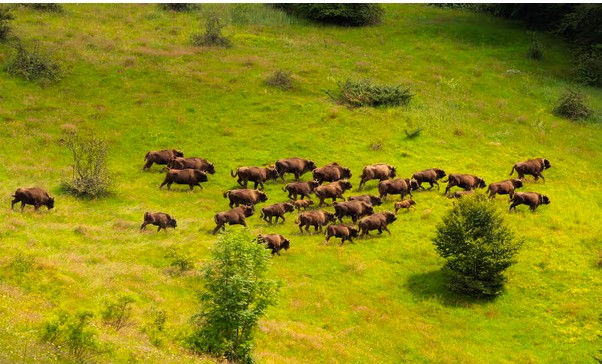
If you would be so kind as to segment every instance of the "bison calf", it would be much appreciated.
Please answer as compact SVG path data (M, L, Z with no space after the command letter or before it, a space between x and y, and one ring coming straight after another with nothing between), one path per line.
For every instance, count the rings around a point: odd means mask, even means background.
M410 199L406 200L395 202L395 206L394 204L395 210L395 214L397 214L398 210L404 208L408 210L416 204L414 200Z
M23 212L26 204L33 205L35 211L38 211L40 206L47 206L48 210L54 208L54 204L55 200L45 191L39 188L18 188L13 196L11 197L15 197L11 204L11 209L14 209L14 204L21 202L21 211Z
M515 189L523 187L523 182L519 179L509 179L511 180L506 180L499 182L491 183L488 188L489 197L494 199L496 194L508 194L511 200L513 196Z
M280 255L280 250L284 249L287 250L290 248L290 241L282 235L278 234L261 234L257 236L258 243L262 243L266 244L266 248L271 249L271 253L272 255L276 254Z
M305 210L310 206L314 204L315 203L311 200L297 200L292 203L297 210L299 212L302 207Z
M279 218L281 218L283 224L285 221L284 214L288 212L294 212L294 206L292 203L286 202L284 203L280 203L264 207L261 210L260 218L262 218L268 223L272 224L272 218L274 217L276 218L274 222L277 223Z
M176 220L172 218L169 214L161 213L162 212L157 213L145 212L144 217L144 221L141 226L140 230L146 229L146 225L150 224L158 226L157 232L163 229L166 231L167 227L171 227L175 229L177 225Z
M215 229L213 230L213 234L216 234L219 229L225 230L225 224L234 225L239 224L247 227L245 218L253 215L254 211L253 206L246 205L242 205L231 210L217 213L214 218L216 225Z
M329 225L327 228L325 233L326 237L326 242L328 242L331 237L342 238L341 243L342 245L346 239L353 244L352 238L358 236L358 228L351 225L341 224L338 225Z
M510 212L513 208L516 212L516 206L523 204L530 206L530 209L533 213L537 207L542 204L550 204L550 201L548 197L535 192L516 192L512 199L509 203L512 203L509 209Z

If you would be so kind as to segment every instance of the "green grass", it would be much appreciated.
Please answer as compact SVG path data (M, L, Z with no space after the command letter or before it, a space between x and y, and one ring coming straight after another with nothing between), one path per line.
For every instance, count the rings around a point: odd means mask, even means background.
M552 202L531 214L525 206L506 216L508 224L527 240L516 264L508 272L507 292L495 301L477 302L448 294L439 270L443 263L431 241L438 223L453 201L434 191L415 193L416 211L400 212L388 235L358 241L353 245L323 244L323 236L299 235L292 213L282 225L269 226L255 216L248 219L251 233L282 233L290 238L292 248L273 260L273 273L283 284L278 303L260 323L254 352L261 362L277 363L354 362L496 362L589 362L600 346L602 182L601 90L579 87L598 116L590 123L573 123L552 115L556 100L571 83L570 49L555 38L540 34L547 50L542 62L525 58L532 32L518 24L478 14L414 5L387 4L382 26L357 29L313 25L258 5L202 5L198 12L178 13L163 11L155 4L99 5L64 4L64 13L40 13L24 7L14 6L13 32L28 46L37 43L62 63L66 75L56 84L34 84L0 73L0 178L4 207L0 212L0 362L66 362L70 360L38 340L41 324L57 310L90 310L96 314L92 321L108 351L91 358L99 362L197 362L205 360L185 350L180 340L188 331L188 319L199 310L195 292L200 286L198 271L174 275L166 254L173 245L193 251L200 267L215 242L213 215L229 208L222 191L237 187L228 170L241 166L261 165L292 156L312 158L319 166L336 161L352 169L355 195L362 166L383 161L396 166L400 177L433 166L451 173L472 173L483 177L488 183L506 179L514 162L543 156L552 162L545 184L528 178L525 189L547 194ZM102 200L79 200L62 192L60 182L71 175L69 152L59 144L65 130L96 130L111 141L110 169L115 175L114 195ZM149 172L141 172L146 151L178 147L188 156L204 157L215 163L217 172L201 191L187 192L187 187L174 185L171 191L157 189L163 178L154 165ZM409 86L415 96L408 107L350 109L332 102L326 92L348 78ZM202 31L207 14L218 11L230 22L222 33L234 41L231 49L195 48L188 43L190 34ZM43 187L56 197L56 207L52 212L10 211L10 195L19 187ZM118 332L101 322L102 303L123 294L135 297L131 325ZM178 228L167 232L138 231L145 211L164 211L177 218ZM157 348L142 331L151 310L166 310L166 340ZM288 92L265 86L264 80L277 70L290 71L295 87ZM265 184L270 204L287 200L281 182ZM6 44L0 44L0 63L5 64L16 52ZM408 140L405 130L423 129L419 137ZM370 181L365 192L376 194L376 181ZM507 210L506 199L499 196L494 203ZM393 209L392 197L379 211ZM22 257L34 258L30 267Z

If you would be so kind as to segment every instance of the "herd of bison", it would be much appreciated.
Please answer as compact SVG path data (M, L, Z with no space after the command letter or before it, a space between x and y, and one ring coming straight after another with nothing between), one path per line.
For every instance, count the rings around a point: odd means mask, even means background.
M375 164L364 167L360 177L359 190L370 180L379 180L378 187L379 196L369 195L350 196L345 202L344 193L352 188L350 169L335 162L318 168L313 161L301 158L288 158L277 160L273 167L241 167L230 173L243 188L230 190L223 193L223 197L229 199L230 210L216 213L214 217L216 225L213 234L225 229L225 224L247 226L245 219L254 214L256 204L268 201L268 197L262 190L266 181L280 179L284 182L285 173L294 174L295 182L287 183L283 189L292 202L284 202L262 207L259 216L269 224L277 223L280 218L284 224L286 214L296 210L300 213L296 221L301 233L308 232L312 225L316 233L326 227L326 241L333 237L352 242L353 237L369 235L370 231L377 230L381 235L383 230L389 232L387 226L395 221L399 209L410 209L415 203L411 192L420 189L425 190L424 183L428 183L431 190L435 184L439 190L439 180L447 176L445 194L450 198L457 198L473 193L475 189L487 187L485 181L478 176L467 174L446 174L443 170L434 168L414 173L411 178L396 178L396 168L387 164ZM147 152L143 170L148 170L153 164L166 165L166 176L160 187L167 185L168 191L173 183L189 185L190 190L208 180L207 174L215 174L214 165L203 158L184 158L183 153L177 150L162 150ZM533 212L540 204L550 204L548 196L533 192L515 192L515 189L523 187L523 177L529 175L545 180L541 172L551 167L550 161L543 158L537 158L514 164L510 176L516 171L519 179L510 179L490 184L488 188L489 197L494 198L496 194L509 194L510 211L520 204L528 205ZM56 200L40 188L20 188L14 193L11 208L20 201L22 212L26 204L33 205L36 211L42 206L52 209ZM176 227L176 221L170 214L145 212L141 231L149 224L158 226L158 230ZM257 239L274 253L280 254L280 249L289 249L290 241L280 234L260 234ZM374 212L374 206L380 206L389 194L400 195L400 201L394 203L395 211ZM317 207L323 207L327 198L333 201L334 213L323 210L305 210L313 204L311 193L319 200ZM312 171L313 181L299 181L300 176ZM355 225L343 224L343 218L350 218ZM464 190L450 194L451 187L458 187ZM254 189L247 189L248 181L254 182ZM410 198L404 199L407 194Z

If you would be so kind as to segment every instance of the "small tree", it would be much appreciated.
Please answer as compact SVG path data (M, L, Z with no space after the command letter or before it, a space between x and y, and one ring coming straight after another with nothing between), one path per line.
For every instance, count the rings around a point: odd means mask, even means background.
M192 318L196 330L188 341L191 348L197 351L224 357L233 362L244 363L253 363L251 355L253 332L260 317L264 314L267 307L275 303L277 285L275 281L268 279L269 273L268 269L270 260L268 251L261 244L256 244L246 232L221 234L214 249L211 260L203 270L204 290L200 295L201 311Z
M488 198L481 194L459 199L443 219L443 223L437 227L437 235L434 241L438 253L447 260L443 268L450 276L449 286L452 291L478 297L491 297L499 295L503 290L506 279L503 274L505 270L515 263L515 257L523 242L522 240L515 240L510 230L505 226L502 214Z
M72 316L68 312L61 311L54 317L45 321L41 331L41 340L54 345L58 350L65 351L76 361L84 361L97 353L101 350L101 346L97 340L96 335L96 330L91 327L90 321L94 315L88 311L82 311Z
M19 41L16 46L17 52L16 57L9 61L5 67L5 71L10 75L22 78L28 81L59 81L62 77L63 73L60 65L50 58L51 57L44 53L36 46L31 50L26 49Z
M101 316L104 323L113 327L118 331L129 324L133 308L131 304L135 303L135 299L128 295L122 294L116 299L106 302L104 308L101 313Z
M569 89L564 92L559 99L557 104L553 111L555 115L575 121L581 119L585 119L591 116L593 112L586 104L584 95L578 92Z
M204 34L196 33L191 36L191 41L193 45L198 46L216 46L229 48L233 45L230 40L222 35L221 30L225 25L221 18L218 15L214 14L208 17L206 27L206 31Z

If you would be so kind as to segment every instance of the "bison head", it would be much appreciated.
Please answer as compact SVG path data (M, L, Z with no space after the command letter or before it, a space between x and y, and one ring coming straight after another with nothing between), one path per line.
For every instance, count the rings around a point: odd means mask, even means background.
M384 213L386 220L387 224L389 224L397 220L397 218L394 213L387 211L388 212L384 212Z
M358 228L354 226L348 226L349 234L350 237L357 237L358 235Z
M396 168L392 166L388 166L389 168L389 175L388 173L389 178L395 178L396 176Z
M284 207L285 212L293 212L294 210L294 205L291 203L286 203L285 202Z
M312 191L320 185L319 181L315 180L309 181L307 183L308 185Z
M203 171L194 169L194 173L195 179L199 182L207 182L208 180L207 174Z
M290 247L290 241L288 239L284 239L284 241L282 243L281 247L286 250L288 250Z
M408 185L410 189L410 191L417 190L419 189L419 185L416 179L413 178L409 181Z
M410 200L407 200L409 204L410 205L414 205L417 203L412 199L408 199Z
M482 188L486 187L486 184L484 180L480 178L477 178L477 183L478 181L477 186L478 188Z
M305 166L304 171L312 171L317 168L317 167L313 161L312 160L308 160L306 165Z
M169 227L171 227L176 228L177 224L176 220L174 219L169 215L167 215L168 220L167 225Z
M279 176L279 174L277 170L273 167L270 167L266 169L267 173L267 178L276 181L276 180Z
M540 204L550 204L550 201L548 197L544 195L541 195L540 198Z
M324 214L326 218L327 222L336 222L336 215L332 213L328 212L324 212Z
M50 209L54 208L54 204L55 202L54 198L50 197L52 198L49 198L46 204L46 207L47 205L48 209Z
M261 191L257 191L258 193L258 197L260 202L264 202L268 200L268 199L267 195L263 192Z
M215 170L214 165L213 163L208 163L205 169L206 169L206 173L213 174L211 175L215 174Z
M514 188L519 188L523 187L523 182L519 179L512 179L511 182Z
M254 213L254 206L252 205L241 205L242 210L245 217L249 217L253 215Z
M439 169L435 169L436 174L438 179L442 178L446 176L446 174L443 170Z
M184 157L184 156L183 152L182 152L178 150L173 149L172 151L174 156L177 157Z
M372 205L378 206L382 205L382 199L380 197L374 196L370 196L370 198Z
M364 202L363 204L366 210L366 212L368 215L372 215L374 213L374 209L372 205Z
M307 206L313 205L314 204L313 200L310 199L305 201L307 201Z
M338 182L340 183L339 184L343 190L348 190L352 188L353 187L351 183L347 180L342 180Z
M341 172L341 177L344 178L351 178L352 174L350 169L348 168L343 168Z
M547 169L551 168L551 166L550 162L546 159L542 159L544 170Z

